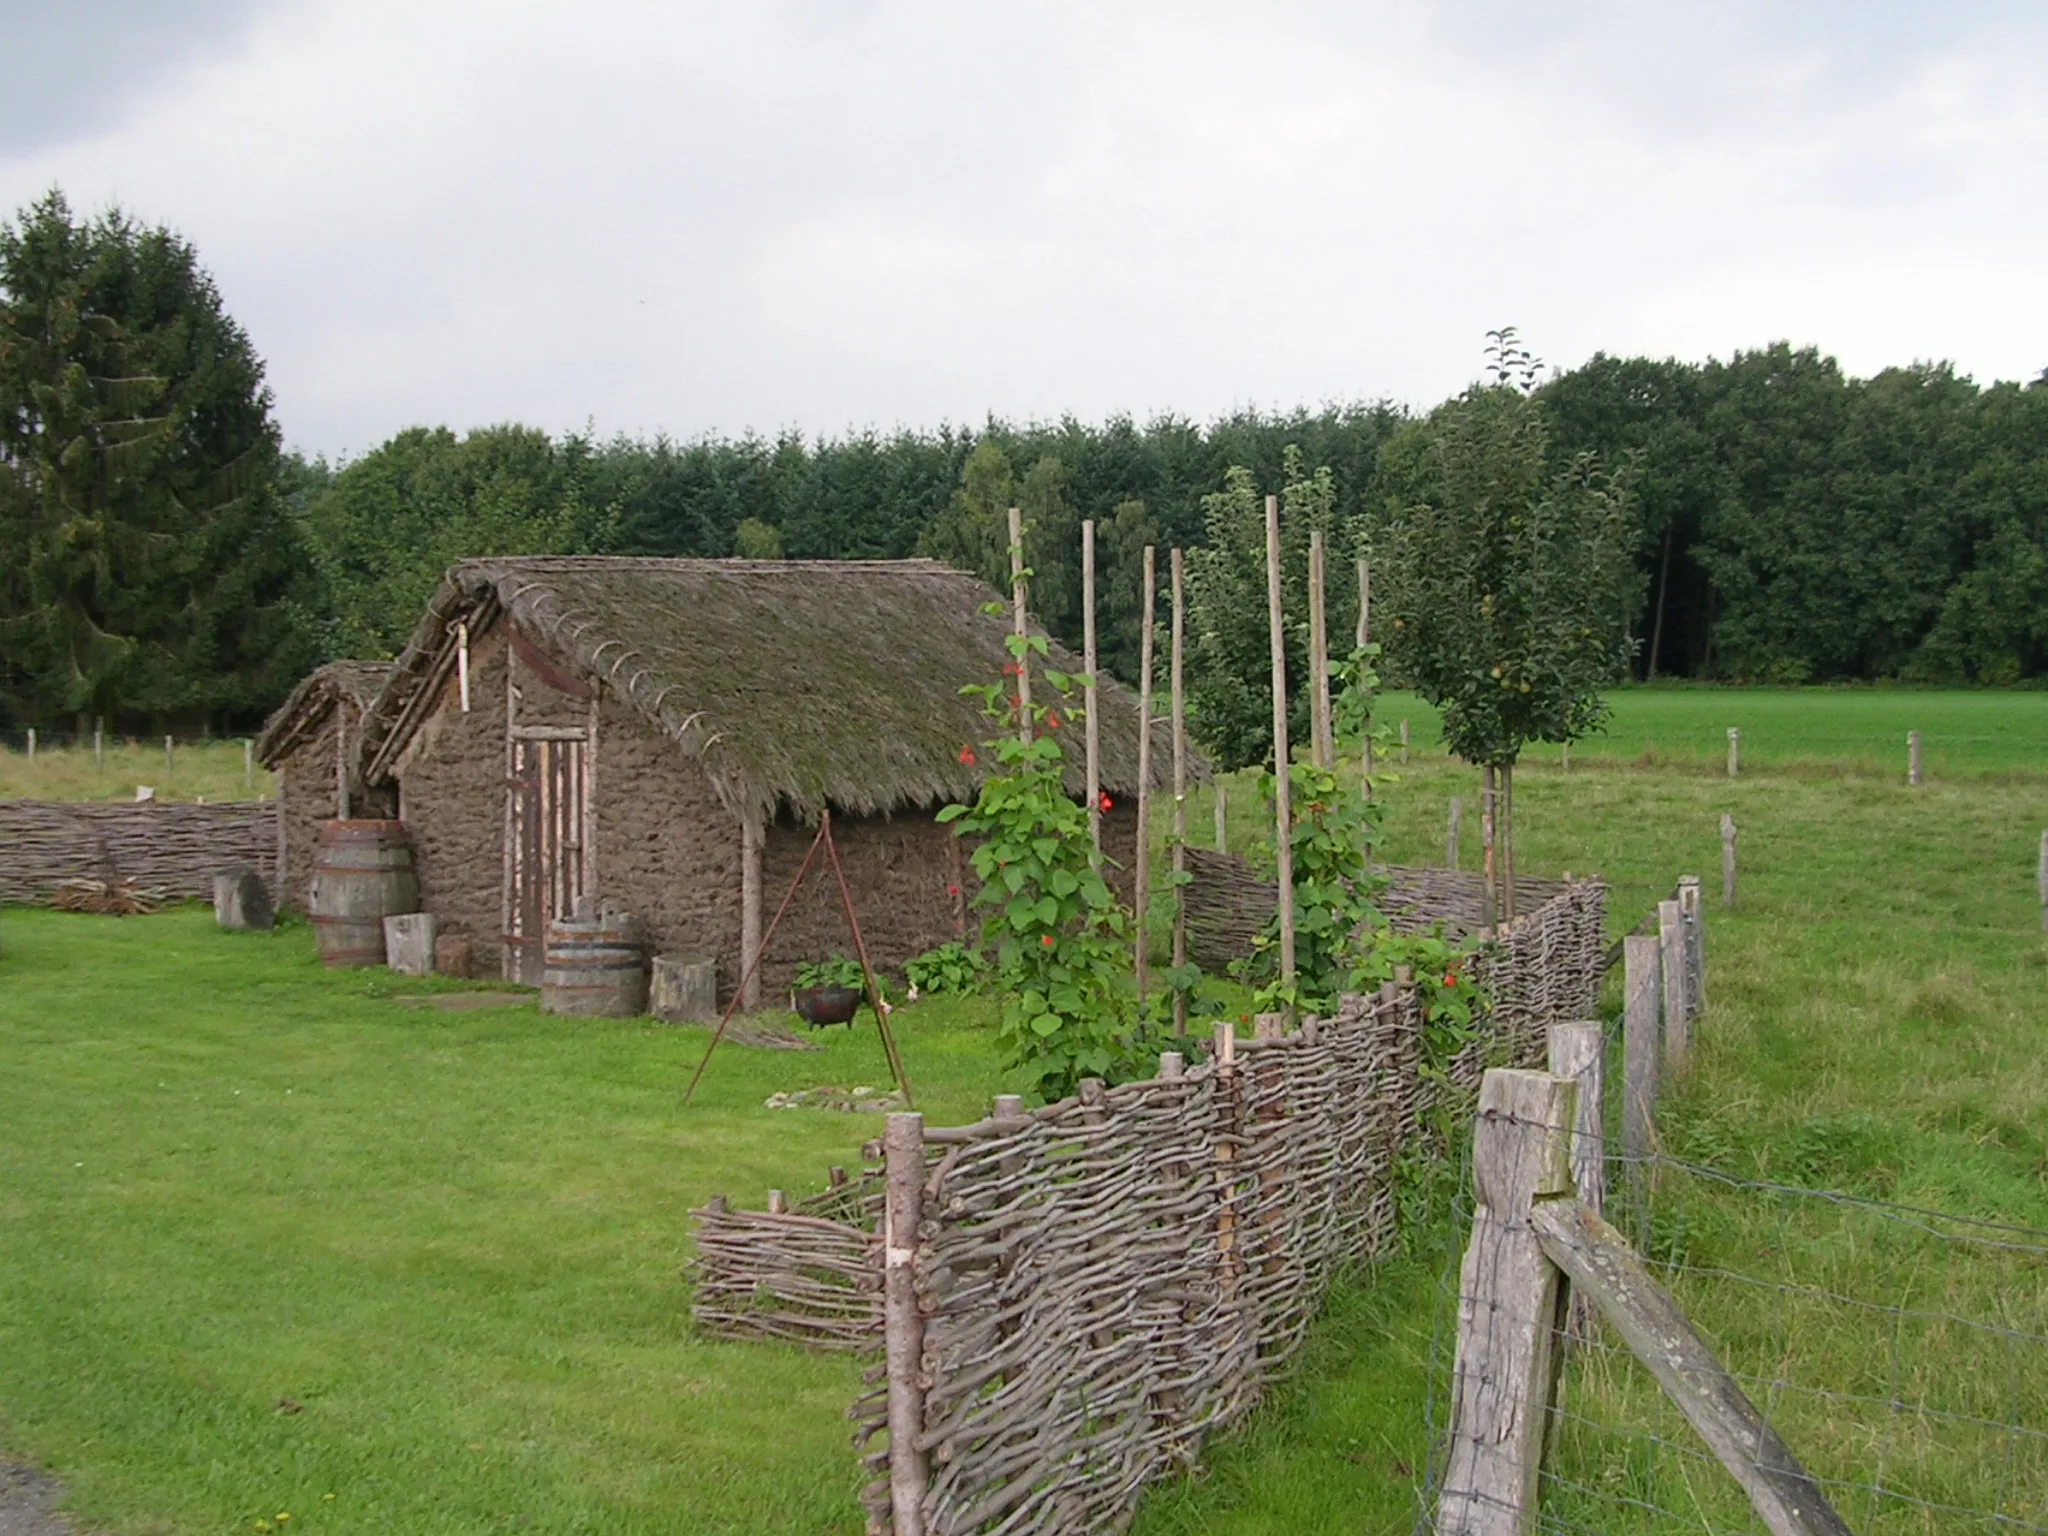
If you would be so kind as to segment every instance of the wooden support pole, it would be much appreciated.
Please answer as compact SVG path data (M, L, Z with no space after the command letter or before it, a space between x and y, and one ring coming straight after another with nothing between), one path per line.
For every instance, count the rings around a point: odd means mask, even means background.
M253 790L254 767L253 750L253 740L245 738L243 742L244 752L244 768L245 790Z
M1184 626L1185 614L1183 552L1177 546L1170 551L1171 617L1170 644L1170 700L1173 764L1172 863L1174 882L1174 903L1172 963L1177 972L1187 964L1185 899L1187 766L1184 683ZM1176 1039L1186 1035L1187 989L1176 984L1173 1007L1173 1022Z
M1485 909L1482 924L1483 935L1491 937L1498 920L1498 886L1496 860L1496 770L1491 764L1482 766L1481 818L1482 866Z
M2041 908L2042 931L2048 934L2048 830L2044 830L2041 835L2037 866L2037 887Z
M1565 1274L1577 1292L1588 1295L1741 1487L1772 1536L1850 1536L1850 1529L1828 1503L1818 1485L1724 1369L1673 1298L1658 1284L1621 1234L1578 1200L1537 1200L1529 1212L1530 1229L1545 1259Z
M1083 612L1085 739L1085 780L1091 839L1098 860L1102 851L1100 759L1100 733L1097 709L1098 693L1097 683L1098 657L1096 607L1095 522L1091 519L1082 522L1082 600Z
M1265 498L1269 624L1273 704L1273 736L1276 818L1275 846L1281 982L1291 988L1296 972L1291 833L1291 761L1288 739L1288 716L1282 598L1282 576L1278 497L1270 495Z
M1227 786L1219 779L1215 784L1216 792L1214 811L1214 840L1215 852L1228 853L1227 806Z
M37 746L37 728L29 727L26 733L26 752L28 760L32 762L36 756Z
M1026 569L1024 559L1023 528L1020 507L1013 506L1008 509L1008 525L1012 582L1013 630L1019 638L1028 634ZM1028 744L1031 739L1031 699L1028 655L1019 655L1016 659L1018 670L1019 728L1021 739Z
M346 727L338 721L336 730L335 785L336 817L342 820L351 819L351 800L346 747ZM166 755L169 756L169 738L167 738Z
M1684 875L1679 878L1677 892L1682 921L1686 984L1686 1001L1688 1016L1697 1019L1705 1010L1705 970L1703 896L1701 878L1696 875Z
M1460 796L1452 795L1449 799L1445 852L1445 868L1455 871L1459 868L1461 835L1462 801Z
M1604 1043L1603 1027L1596 1021L1552 1023L1546 1029L1548 1072L1575 1085L1575 1101L1570 1158L1572 1181L1579 1202L1595 1212L1604 1210L1605 1178ZM1574 1295L1570 1314L1569 1337L1581 1341L1591 1336L1592 1311L1586 1298Z
M888 1389L889 1479L893 1536L923 1536L928 1461L917 1445L924 1429L921 1375L924 1327L915 1286L915 1263L926 1173L922 1114L890 1113L885 1129L884 1296L885 1369Z
M1135 942L1134 969L1136 1000L1142 1018L1148 990L1149 952L1149 819L1151 770L1153 635L1156 600L1156 547L1149 544L1143 548L1141 616L1136 815L1137 824L1133 857L1133 889Z
M1738 827L1731 813L1723 812L1720 817L1720 834L1722 849L1722 888L1724 909L1732 910L1736 904L1737 872L1737 849Z
M1312 530L1309 552L1308 588L1311 707L1311 760L1318 768L1333 769L1335 762L1327 630L1325 573L1326 551L1323 531Z
M103 767L104 717L96 717L93 738L93 745L95 769L100 771Z
M1571 766L1571 742L1567 740L1561 744L1561 763L1562 771L1569 773Z
M1686 980L1684 923L1680 903L1672 898L1658 903L1658 938L1661 978L1663 1042L1663 1066L1673 1079L1684 1076L1689 1064L1689 1033L1688 990Z
M1460 1277L1457 1337L1448 1446L1435 1528L1439 1536L1521 1536L1536 1529L1538 1481L1551 1391L1561 1277L1529 1226L1529 1214L1540 1198L1570 1191L1569 1156L1574 1113L1572 1084L1545 1073L1495 1068L1482 1081L1474 1139L1475 1212Z
M1361 652L1370 644L1370 618L1371 592L1369 563L1365 557L1360 557L1356 564L1358 588L1358 616L1354 643ZM1372 723L1369 714L1362 726L1361 762L1362 792L1365 798L1371 799L1371 777L1373 769Z
M1661 970L1658 940L1651 935L1630 935L1623 940L1624 971L1622 1151L1626 1160L1631 1201L1639 1231L1646 1232L1644 1163L1655 1147L1655 1111L1659 1085Z
M1908 733L1908 786L1919 787L1923 782L1922 739L1921 733L1916 730Z
M760 969L758 958L762 943L762 872L763 830L756 814L750 810L742 815L741 918L741 945L740 966L743 979L739 1004L742 1011L753 1011L760 1007Z
M1727 731L1728 750L1727 755L1727 776L1732 779L1738 777L1740 762L1740 743L1741 733L1739 728L1730 727Z
M167 734L164 738L164 749L165 771L167 776L173 772L173 753L174 741L172 736Z
M1399 762L1404 765L1408 763L1410 747L1410 724L1408 718L1402 718L1398 725Z

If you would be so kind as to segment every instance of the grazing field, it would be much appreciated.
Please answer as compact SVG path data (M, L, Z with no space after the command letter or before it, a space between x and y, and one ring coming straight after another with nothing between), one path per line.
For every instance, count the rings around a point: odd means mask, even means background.
M402 1007L394 998L459 987L318 968L305 927L230 936L189 907L149 919L91 919L9 908L0 918L0 1446L63 1476L79 1513L117 1533L248 1530L284 1511L304 1531L856 1532L860 1526L844 1409L857 1391L858 1365L767 1345L706 1342L687 1323L687 1210L715 1191L755 1204L771 1185L806 1192L880 1127L876 1117L763 1108L775 1090L887 1081L873 1034L833 1031L819 1054L722 1048L690 1110L678 1101L707 1033L640 1022L543 1020L530 1006L453 1014ZM2048 1226L2048 959L2034 893L2034 850L2048 819L2048 773L1987 758L1915 791L1876 772L1714 774L1614 760L1528 766L1517 783L1522 868L1605 872L1617 932L1689 870L1708 877L1712 992L1691 1087L1669 1105L1671 1133L1740 1171ZM1415 1254L1339 1291L1302 1372L1195 1480L1159 1488L1140 1518L1141 1534L1406 1531L1426 1448L1424 1402L1442 1258L1462 1237L1441 1223L1416 1233ZM920 1105L938 1122L971 1119L1002 1086L978 1005L931 1000L897 1014ZM1441 860L1446 795L1466 796L1465 867L1477 861L1476 774L1422 752L1384 796L1393 859ZM1717 818L1729 809L1743 826L1741 909L1719 912ZM1254 835L1256 798L1240 779L1231 799L1234 840ZM1704 701L1703 721L1741 694L1624 695ZM1909 696L1808 694L1812 709ZM1970 695L2016 711L2048 696ZM1190 816L1197 836L1211 825L1206 790Z
M0 748L0 799L35 799L59 801L133 800L137 786L150 786L157 800L187 802L203 799L211 803L274 797L276 777L258 765L245 776L243 746L239 740L176 744L168 771L160 737L155 743L108 738L97 765L88 738L83 746L41 746L32 760L21 747Z

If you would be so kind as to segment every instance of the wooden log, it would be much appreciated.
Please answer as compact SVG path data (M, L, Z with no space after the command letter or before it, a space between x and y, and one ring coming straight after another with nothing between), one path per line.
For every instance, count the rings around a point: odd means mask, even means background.
M1540 1198L1570 1191L1569 1157L1575 1093L1571 1083L1544 1073L1495 1068L1482 1081L1474 1141L1475 1211L1461 1274L1448 1447L1435 1529L1439 1536L1518 1536L1535 1530L1538 1482L1552 1385L1561 1277L1529 1226L1529 1212Z
M1445 868L1455 871L1459 868L1461 835L1462 800L1459 795L1452 795L1449 799L1445 853Z
M1085 733L1085 781L1091 839L1098 860L1102 850L1102 832L1100 764L1100 730L1097 710L1098 692L1096 681L1098 658L1096 606L1095 522L1090 518L1082 522L1082 584Z
M1133 851L1134 957L1134 982L1139 1015L1143 1016L1149 981L1149 822L1151 764L1153 635L1156 600L1156 549L1148 543L1142 552L1142 576L1138 740L1137 832Z
M1685 940L1681 907L1676 899L1658 903L1658 931L1663 1039L1663 1066L1667 1075L1675 1078L1685 1075L1689 1062L1689 1023L1685 966Z
M1705 968L1703 899L1701 878L1695 875L1682 875L1678 881L1677 896L1681 910L1686 982L1686 1005L1689 1018L1697 1019L1703 1014L1705 1006Z
M707 957L679 955L657 955L652 962L650 993L650 1013L672 1023L696 1022L715 1023L719 1017L715 960Z
M1273 742L1276 814L1275 855L1281 982L1291 988L1296 974L1291 833L1291 759L1288 742L1288 715L1282 599L1282 573L1278 497L1270 494L1265 498L1269 627L1273 708Z
M385 916L382 921L387 966L400 974L418 976L432 974L435 963L436 920L432 913L417 912Z
M1849 1528L1829 1505L1819 1487L1722 1366L1670 1294L1658 1285L1618 1231L1576 1200L1538 1200L1528 1218L1543 1256L1567 1275L1575 1288L1588 1295L1743 1489L1772 1536L1850 1536Z
M1358 615L1355 637L1356 648L1362 653L1370 643L1370 610L1371 592L1369 562L1364 556L1357 559ZM1362 793L1365 799L1371 799L1371 777L1373 769L1372 721L1369 716L1363 723L1361 749L1361 773Z
M889 1114L884 1137L885 1175L884 1242L884 1325L890 1503L894 1536L923 1536L927 1462L918 1444L923 1428L922 1360L924 1327L914 1280L926 1167L922 1115L913 1111Z
M1309 552L1308 590L1311 708L1311 760L1318 768L1334 768L1334 746L1326 610L1325 564L1326 556L1324 532L1312 529Z
M1922 739L1921 733L1916 730L1908 733L1908 786L1919 787L1923 782Z
M1723 812L1720 817L1720 834L1722 849L1722 880L1724 909L1732 910L1736 904L1737 874L1737 849L1738 827L1731 813ZM2048 902L2048 895L2044 895L2044 902Z
M1177 546L1170 551L1171 616L1170 647L1170 701L1173 766L1172 871L1174 882L1174 909L1171 963L1177 972L1187 964L1186 903L1186 851L1187 747L1184 678L1184 638L1185 616L1183 552ZM1173 1005L1173 1022L1176 1039L1186 1034L1187 988L1176 983Z
M742 980L739 1006L745 1012L759 1009L761 992L758 957L762 944L763 889L762 885L763 829L756 813L750 809L743 813L741 824L741 936L739 969Z
M1730 727L1727 731L1727 776L1732 779L1738 777L1740 761L1740 740L1741 734L1739 728Z
M1012 582L1012 608L1013 632L1020 637L1028 635L1026 569L1025 565L1021 508L1013 506L1008 509L1008 525ZM1018 670L1019 730L1021 739L1028 744L1031 739L1031 696L1028 656L1020 654L1016 659Z
M1655 1146L1655 1110L1659 1088L1661 966L1658 939L1647 935L1630 935L1624 938L1624 1007L1622 1151L1627 1162L1631 1201L1640 1231L1645 1219L1643 1165Z

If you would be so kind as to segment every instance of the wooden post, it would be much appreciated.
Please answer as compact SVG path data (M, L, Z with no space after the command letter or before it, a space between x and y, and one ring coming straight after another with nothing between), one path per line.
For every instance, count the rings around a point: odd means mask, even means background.
M927 1462L917 1445L924 1428L921 1380L924 1329L915 1286L915 1262L926 1172L922 1115L911 1111L889 1114L885 1130L884 1295L885 1368L888 1388L889 1476L893 1536L923 1536Z
M1919 787L1923 782L1922 743L1921 733L1916 730L1908 733L1908 786Z
M1685 939L1680 902L1666 899L1658 904L1658 938L1661 978L1663 1035L1664 1041L1663 1062L1665 1070L1674 1078L1683 1076L1689 1064L1689 1021L1685 967Z
M1320 529L1312 531L1309 552L1308 588L1311 708L1311 761L1318 767L1327 769L1335 766L1326 613L1325 564L1326 558L1324 535Z
M1733 910L1736 903L1737 869L1737 847L1738 829L1732 814L1724 812L1720 818L1720 833L1722 848L1723 909Z
M245 790L253 790L254 761L253 756L253 739L245 738L243 742L244 750L244 768Z
M26 748L28 760L32 762L36 756L37 744L37 730L31 726L26 733Z
M1618 1232L1578 1200L1538 1200L1529 1211L1530 1228L1545 1259L1562 1270L1578 1293L1590 1296L1624 1342L1640 1360L1741 1487L1772 1536L1851 1536L1850 1530L1826 1500L1820 1488L1720 1364L1673 1298L1651 1278L1645 1265Z
M1682 875L1679 880L1677 891L1685 943L1684 955L1687 986L1687 1009L1689 1017L1698 1018L1705 1009L1705 969L1703 899L1701 878L1695 875Z
M1575 1101L1570 1158L1573 1185L1579 1202L1595 1212L1605 1209L1604 1034L1598 1021L1552 1023L1546 1029L1548 1072L1575 1085ZM1585 1297L1574 1295L1570 1315L1570 1337L1581 1341L1590 1336L1591 1308Z
M1171 963L1178 972L1186 963L1185 901L1187 762L1184 687L1184 611L1183 552L1177 546L1170 551L1171 612L1170 699L1173 762L1172 866L1174 881L1174 913ZM1176 984L1173 1008L1175 1038L1186 1035L1187 989Z
M1364 556L1357 559L1357 573L1359 597L1358 617L1355 635L1356 647L1362 652L1370 643L1370 602L1371 596L1369 562ZM1372 722L1369 715L1363 723L1361 753L1362 794L1369 800L1371 796L1370 781L1373 769Z
M1571 766L1571 744L1569 740L1561 744L1561 763L1562 771L1569 773Z
M744 979L740 999L741 1011L753 1011L760 1007L761 980L757 960L762 943L762 862L764 835L757 813L750 808L742 814L741 919L740 972Z
M336 815L338 819L347 820L351 817L351 800L346 747L346 728L338 720L336 732L335 785ZM166 738L166 755L168 760L170 748Z
M1739 773L1740 749L1740 729L1731 727L1727 732L1728 749L1727 758L1727 775L1732 779L1737 777Z
M1445 868L1455 871L1459 868L1461 835L1462 801L1460 796L1452 795L1449 799L1445 853Z
M173 748L174 744L173 737L167 734L164 738L164 748L165 770L167 777L173 772Z
M1519 1536L1535 1530L1538 1481L1550 1397L1561 1275L1542 1250L1528 1219L1539 1198L1570 1191L1569 1153L1574 1115L1572 1084L1545 1073L1494 1068L1483 1078L1474 1137L1475 1213L1461 1271L1457 1339L1447 1456L1435 1527L1438 1536Z
M1495 927L1498 913L1496 856L1495 783L1495 768L1489 764L1482 767L1481 819L1482 849L1482 865L1485 910L1482 923L1482 933L1490 938Z
M1149 901L1149 815L1151 760L1153 633L1156 598L1156 547L1149 544L1143 548L1141 616L1136 815L1137 825L1134 851L1133 888L1135 941L1134 972L1137 1005L1142 1018L1147 992L1149 961L1149 931L1146 918Z
M2037 867L2037 889L2042 910L2041 917L2043 933L2048 933L2048 830L2044 830L2041 835Z
M1091 838L1098 860L1102 850L1100 759L1100 732L1097 712L1098 690L1096 680L1098 661L1095 578L1095 522L1091 519L1082 522L1082 601L1083 611L1085 739L1085 780Z
M1282 985L1292 987L1296 976L1291 834L1291 759L1289 750L1278 497L1269 494L1265 499L1269 620L1273 706L1273 734L1276 816L1276 876Z
M103 755L104 721L103 717L96 717L93 739L93 746L95 766L96 771L103 768Z
M1651 936L1630 935L1624 939L1624 1006L1622 1151L1626 1160L1632 1204L1639 1230L1646 1231L1644 1162L1651 1154L1655 1145L1654 1121L1659 1082L1659 1022L1661 975L1658 940Z
M1409 761L1410 739L1410 725L1408 719L1402 717L1398 726L1399 760L1404 766Z
M1008 524L1012 581L1013 629L1019 637L1028 635L1027 598L1021 508L1013 506L1008 509ZM1018 671L1019 727L1021 739L1028 744L1032 736L1030 713L1031 700L1028 657L1020 654L1016 659Z
M1214 836L1215 850L1219 853L1228 853L1227 814L1227 786L1219 779L1215 784L1216 792L1214 811Z

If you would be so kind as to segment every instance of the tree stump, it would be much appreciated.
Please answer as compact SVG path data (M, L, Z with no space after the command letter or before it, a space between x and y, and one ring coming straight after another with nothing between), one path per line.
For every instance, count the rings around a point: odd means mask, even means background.
M655 957L652 967L650 1012L671 1023L695 1022L714 1023L718 1016L715 960L685 955L664 955Z
M274 926L275 913L267 888L253 869L243 866L213 876L213 899L216 918L220 927L232 931L252 931L269 930Z
M418 976L430 974L435 970L436 950L436 919L432 913L409 913L387 916L382 920L388 968L401 974Z
M469 980L473 974L473 947L471 935L464 933L438 933L434 940L434 969L438 974Z

